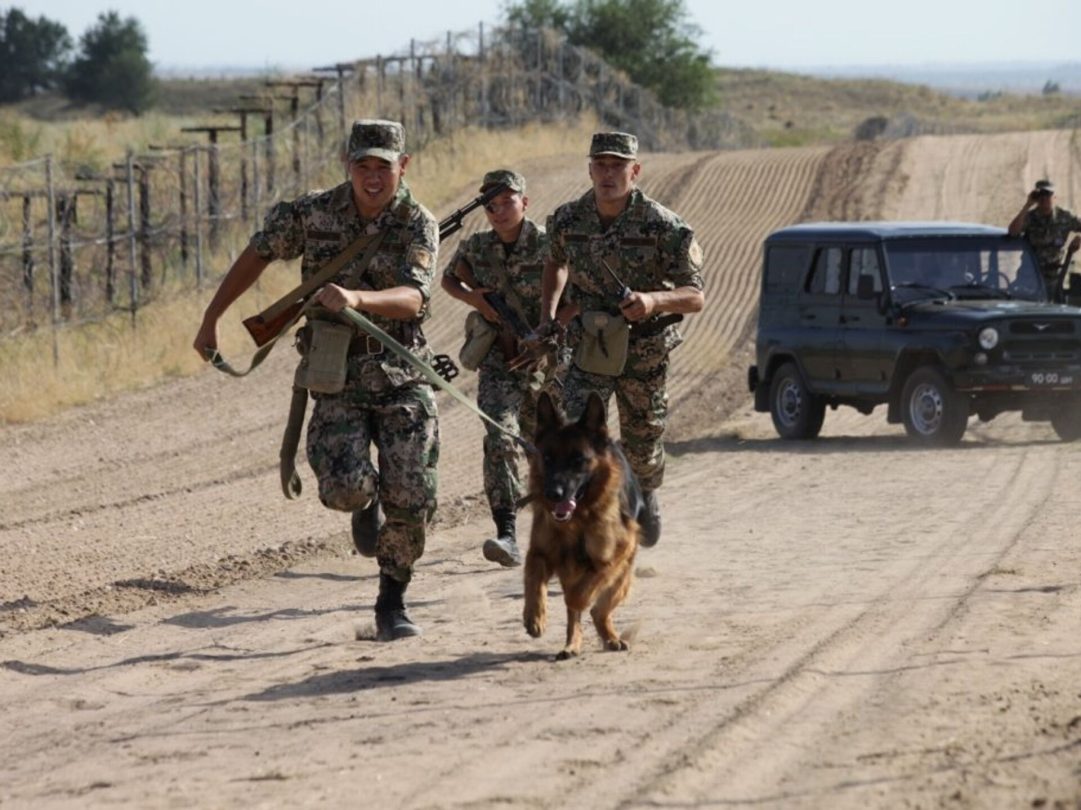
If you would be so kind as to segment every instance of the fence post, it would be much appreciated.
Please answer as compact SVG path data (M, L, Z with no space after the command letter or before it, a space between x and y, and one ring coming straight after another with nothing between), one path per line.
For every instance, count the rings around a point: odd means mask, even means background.
M135 325L136 312L138 307L139 295L136 269L137 261L137 238L135 220L134 162L132 150L128 149L125 164L127 188L128 230L129 256L130 262L129 281L130 308L133 328Z
M189 262L188 203L187 150L182 148L179 152L179 188L180 250L182 267L186 272Z
M27 312L32 321L33 305L34 271L33 242L32 201L31 194L23 194L22 227L22 258L23 284L27 294Z
M141 283L144 289L149 289L152 284L152 275L150 243L150 222L151 214L150 191L150 166L140 162L137 167L139 172L138 184L139 198L139 231L141 274Z
M46 158L46 167L48 242L47 251L52 297L53 353L54 365L59 366L58 325L60 308L55 249L55 209L56 199L54 183L53 157L50 153Z
M70 317L73 302L72 287L72 281L74 273L74 263L71 244L72 240L71 229L75 211L75 197L74 192L61 192L56 199L59 236L59 292L61 317L66 318Z
M115 241L115 180L110 176L106 181L106 268L105 273L106 287L105 291L107 303L111 307L115 305L116 288L115 267L116 246Z
M202 222L202 203L199 147L195 147L192 152L193 164L193 192L194 214L196 275L197 289L202 289L204 282L203 255Z

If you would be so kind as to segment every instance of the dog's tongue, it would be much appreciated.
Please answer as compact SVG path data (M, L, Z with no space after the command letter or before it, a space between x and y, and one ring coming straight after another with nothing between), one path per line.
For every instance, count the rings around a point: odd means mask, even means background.
M557 503L553 508L552 513L554 518L558 521L562 522L570 519L576 507L576 500L572 498Z

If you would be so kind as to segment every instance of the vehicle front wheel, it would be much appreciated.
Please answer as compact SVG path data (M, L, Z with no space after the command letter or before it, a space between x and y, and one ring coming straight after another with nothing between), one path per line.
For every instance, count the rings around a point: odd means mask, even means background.
M1071 401L1066 407L1052 417L1051 424L1055 432L1063 442L1074 442L1081 438L1081 402Z
M935 368L926 367L918 369L911 374L904 385L901 402L902 421L908 436L924 444L936 446L950 446L959 443L966 429L969 413L968 401L957 393L944 375Z
M782 439L814 439L819 433L823 423L825 411L825 404L822 399L808 390L798 369L793 363L785 363L776 370L770 386L770 412L775 429Z

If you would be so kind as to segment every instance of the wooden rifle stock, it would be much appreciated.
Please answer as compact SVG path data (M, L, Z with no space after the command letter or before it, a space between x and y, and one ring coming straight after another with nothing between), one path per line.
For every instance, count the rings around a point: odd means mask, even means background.
M287 327L290 322L297 317L304 305L304 300L300 300L269 318L262 312L246 319L242 322L257 347L261 347L272 340Z

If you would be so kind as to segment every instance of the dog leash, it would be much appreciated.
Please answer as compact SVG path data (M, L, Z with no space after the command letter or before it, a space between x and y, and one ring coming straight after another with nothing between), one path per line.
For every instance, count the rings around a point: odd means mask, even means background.
M462 404L500 431L514 440L526 453L536 455L538 451L532 443L501 425L482 411L468 398L436 372L429 364L419 358L378 326L354 309L346 307L339 313L360 329L379 340L388 350L405 361L424 376L426 380L436 387L447 392Z

